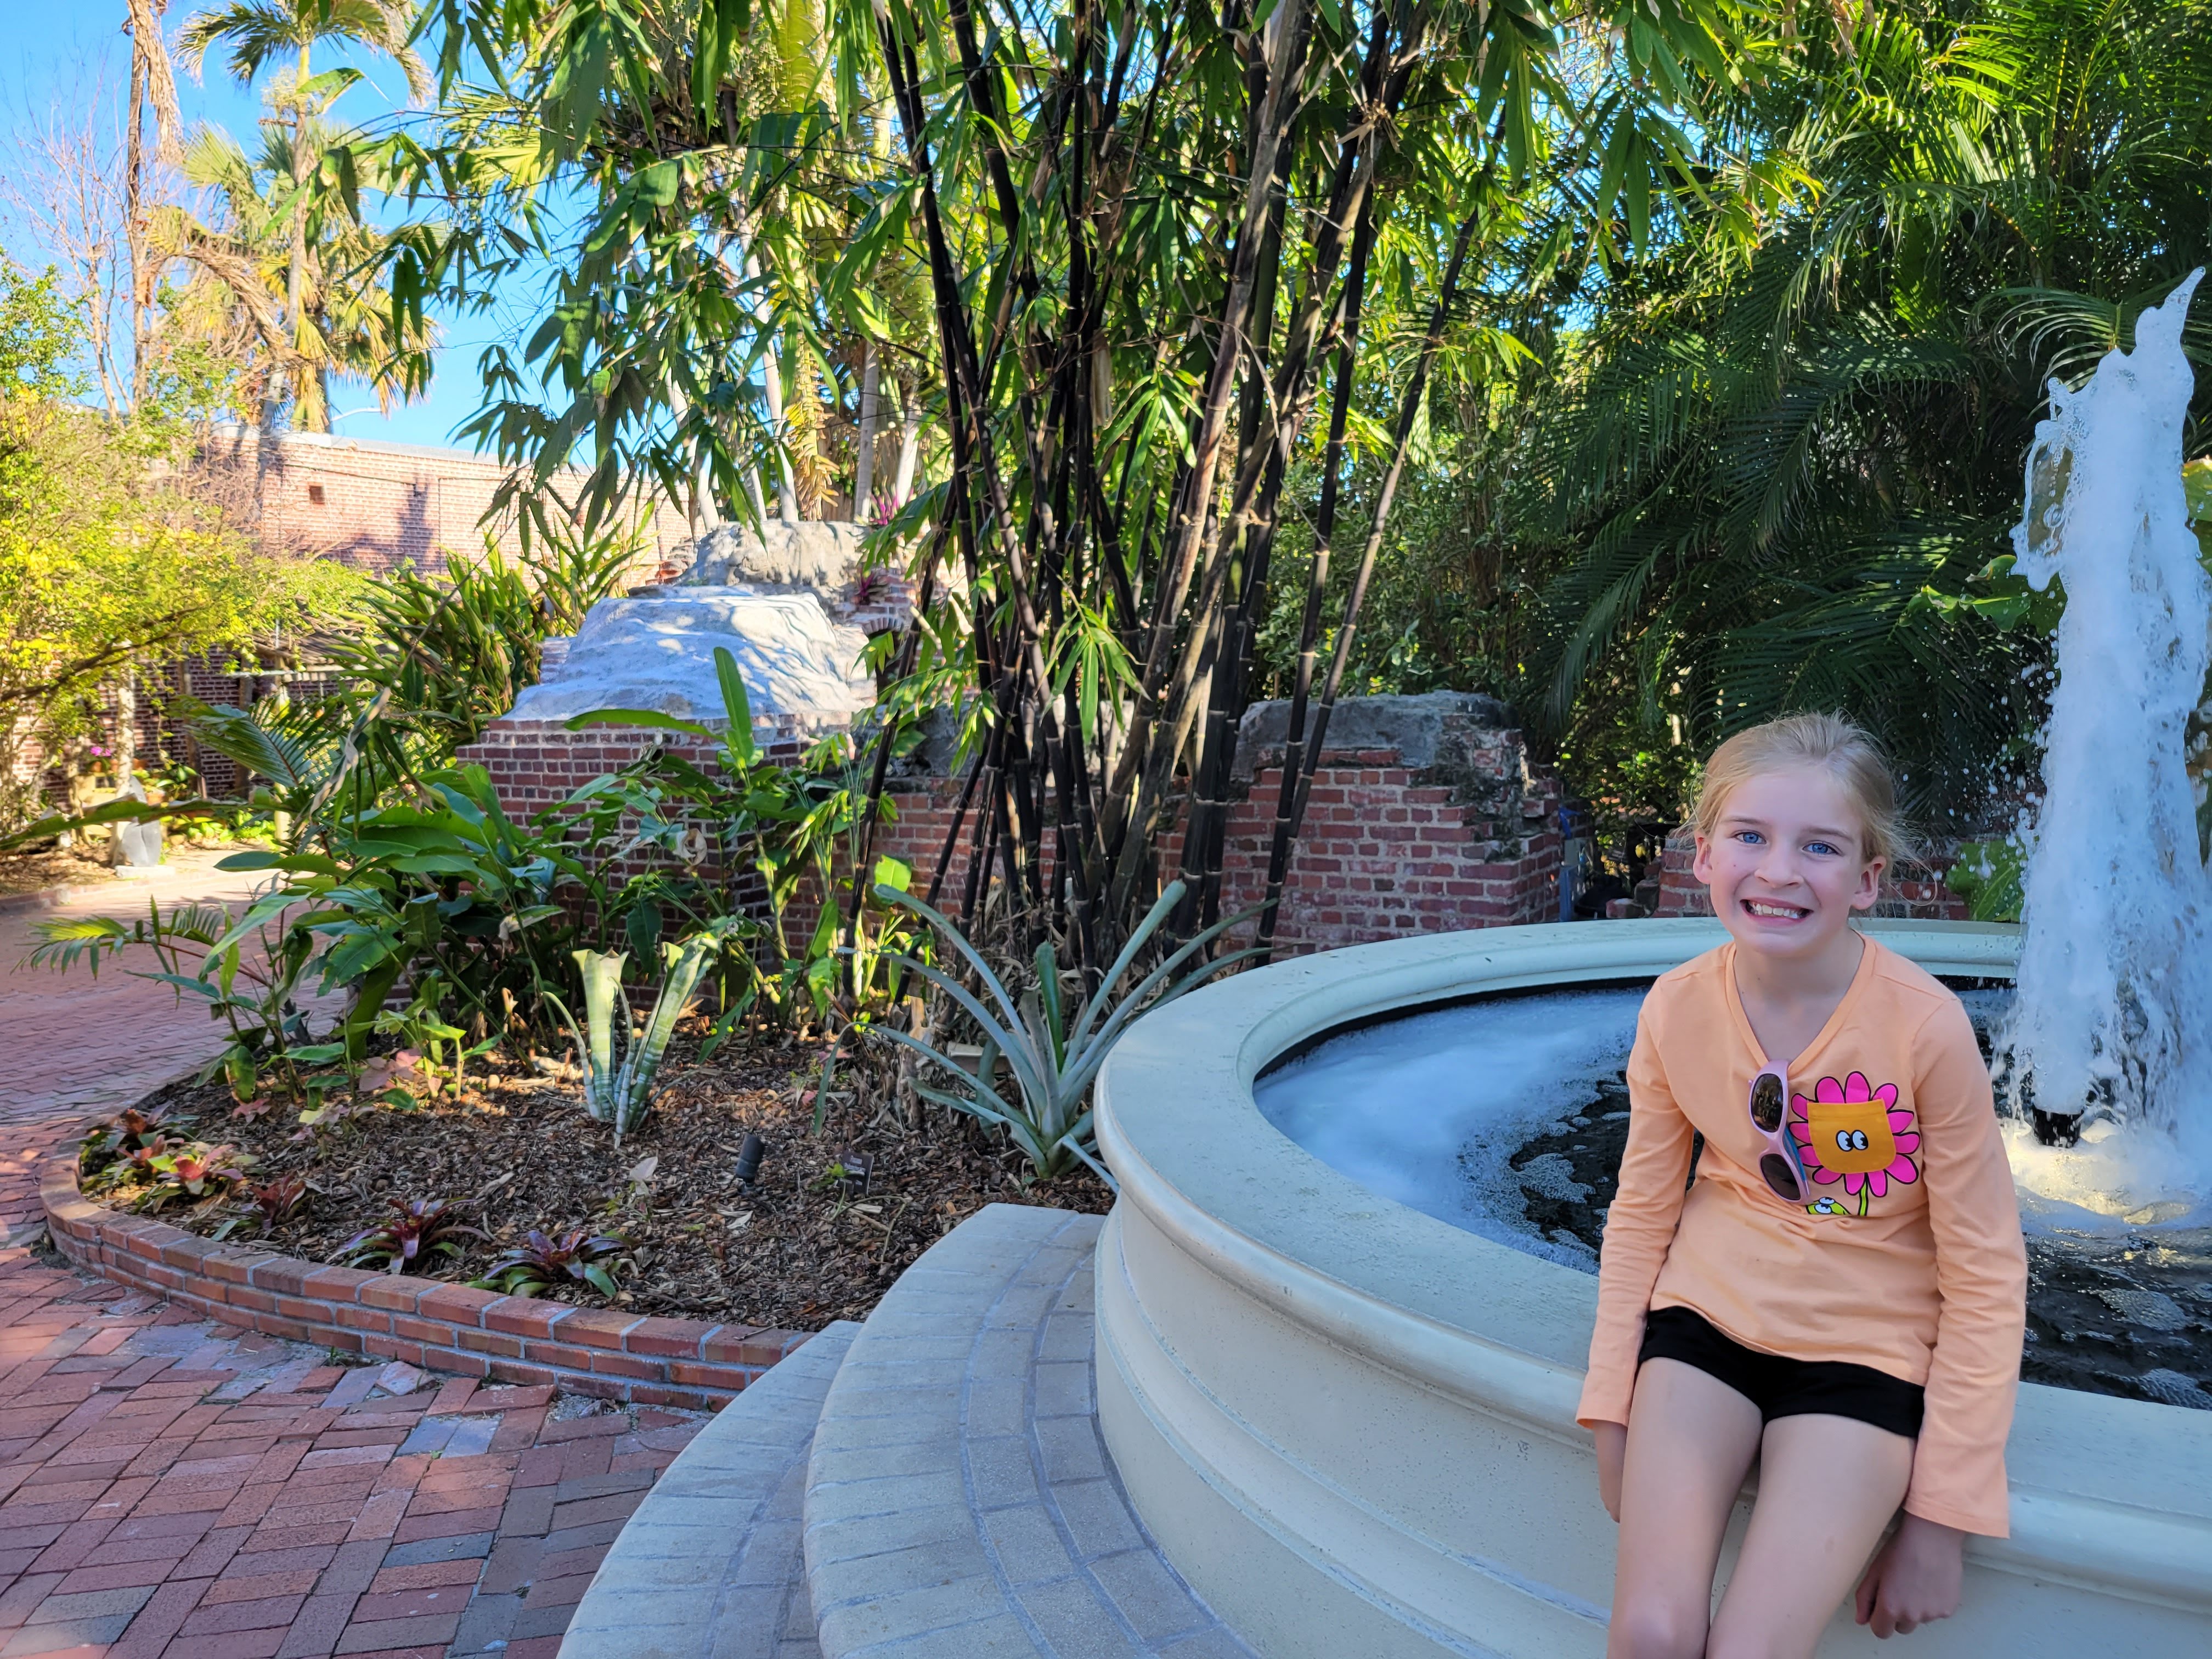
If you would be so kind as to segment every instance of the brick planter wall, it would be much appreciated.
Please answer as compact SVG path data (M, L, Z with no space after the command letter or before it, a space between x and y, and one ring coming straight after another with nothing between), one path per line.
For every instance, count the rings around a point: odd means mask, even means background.
M631 1314L501 1295L449 1282L320 1266L246 1246L216 1243L155 1219L112 1211L82 1197L72 1157L51 1159L41 1172L41 1198L53 1243L71 1261L104 1278L162 1296L203 1316L285 1339L409 1363L427 1370L507 1383L556 1385L573 1392L641 1404L715 1410L808 1339L811 1334Z
M661 748L704 770L714 771L717 744L683 732L632 726L602 726L574 732L558 720L518 720L504 717L489 724L478 741L456 750L456 764L484 766L508 815L520 820L562 801L586 783L633 763L650 750ZM764 725L756 730L756 740L769 759L785 764L795 763L801 755L802 741L792 733L773 733Z
M1543 921L1557 915L1560 843L1556 781L1531 770L1512 712L1492 698L1441 692L1423 696L1350 699L1338 706L1293 857L1277 938L1288 955L1429 932ZM509 813L521 816L554 804L586 782L663 742L696 763L708 764L711 746L679 734L612 726L572 733L560 724L499 720L459 758L485 765ZM1222 911L1231 913L1262 899L1283 757L1284 704L1261 703L1245 717L1225 832ZM927 889L958 801L963 780L933 775L890 780L896 820L878 825L874 850L913 866L917 893ZM978 804L972 807L939 895L939 908L957 915L963 894ZM817 911L811 896L802 896L789 909L787 931L795 945L811 936ZM1164 878L1173 876L1182 853L1179 826L1160 838L1157 854ZM1047 836L1045 880L1052 880L1054 839ZM795 742L776 757L796 760Z

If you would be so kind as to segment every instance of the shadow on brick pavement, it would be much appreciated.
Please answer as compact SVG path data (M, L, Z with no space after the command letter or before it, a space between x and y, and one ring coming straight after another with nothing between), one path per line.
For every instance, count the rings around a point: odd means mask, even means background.
M327 1655L505 1655L507 1659L550 1659L599 1560L631 1510L698 1427L697 1419L653 1410L606 1410L538 1388L501 1388L425 1376L405 1366L343 1367L324 1351L218 1326L67 1270L18 1247L0 1257L0 1656L100 1654L110 1659L316 1659ZM18 1153L0 1176L10 1188L27 1177Z
M157 987L104 972L100 999L86 985L38 983L19 967L33 917L0 916L0 1043L10 1060L0 1112L9 1130L0 1163L0 1658L131 1659L433 1659L497 1653L504 1659L552 1659L578 1601L623 1520L700 1425L695 1416L426 1376L404 1365L357 1366L346 1356L226 1327L71 1270L44 1249L35 1170L90 1113L125 1104L209 1053L208 1022Z

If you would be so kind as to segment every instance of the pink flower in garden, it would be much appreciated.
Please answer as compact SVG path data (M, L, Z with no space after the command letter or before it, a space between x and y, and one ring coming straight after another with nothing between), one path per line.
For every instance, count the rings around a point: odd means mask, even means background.
M1920 1172L1910 1154L1918 1150L1921 1138L1913 1128L1914 1113L1898 1105L1899 1090L1893 1083L1874 1088L1863 1073L1854 1071L1844 1079L1820 1078L1811 1097L1794 1093L1790 1128L1808 1174L1820 1185L1841 1182L1846 1193L1884 1197L1891 1180L1906 1185L1917 1182Z

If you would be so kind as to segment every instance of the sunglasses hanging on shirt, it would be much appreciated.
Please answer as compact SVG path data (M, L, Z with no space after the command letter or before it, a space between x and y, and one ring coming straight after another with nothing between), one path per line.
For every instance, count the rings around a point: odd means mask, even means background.
M1769 1064L1753 1077L1749 1093L1749 1116L1766 1146L1758 1159L1759 1172L1778 1199L1795 1206L1808 1202L1808 1185L1796 1147L1787 1128L1786 1116L1789 1092L1786 1069L1779 1064Z

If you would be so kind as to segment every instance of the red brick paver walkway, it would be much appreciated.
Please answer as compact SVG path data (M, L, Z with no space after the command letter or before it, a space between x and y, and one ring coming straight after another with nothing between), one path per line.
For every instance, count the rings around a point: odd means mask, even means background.
M145 915L149 901L158 901L165 913L180 901L236 906L267 876L221 872L212 866L223 853L187 849L158 876L74 893L66 902L46 909L0 909L0 1123L106 1111L130 1103L207 1058L223 1045L203 1002L125 970L155 966L136 952L102 967L96 979L82 966L65 973L22 965L40 939L37 928L49 920L96 915L129 919Z
M82 975L55 981L16 971L34 917L0 915L0 1659L317 1659L337 1654L380 1659L552 1659L575 1605L623 1520L698 1427L690 1416L647 1409L611 1411L542 1389L488 1388L394 1366L349 1366L325 1351L229 1328L73 1271L41 1252L35 1170L89 1112L125 1104L210 1051L204 1012L177 1008L164 989L102 972L98 1000ZM230 896L185 873L173 886Z

